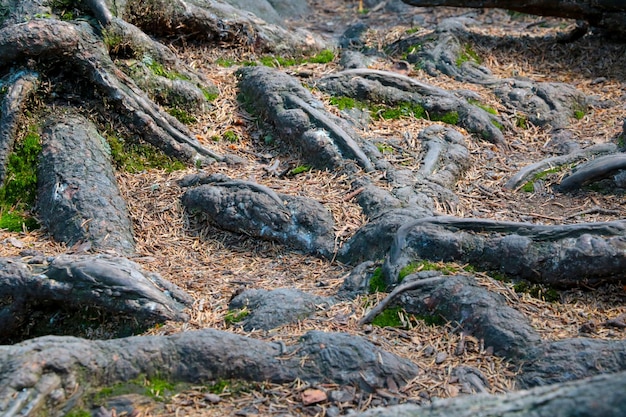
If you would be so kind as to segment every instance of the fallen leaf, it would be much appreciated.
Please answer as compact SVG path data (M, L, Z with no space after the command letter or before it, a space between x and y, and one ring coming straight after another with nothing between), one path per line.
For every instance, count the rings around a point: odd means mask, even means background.
M327 396L325 392L321 390L317 389L308 389L303 392L301 398L303 405L310 405L322 402L327 400Z

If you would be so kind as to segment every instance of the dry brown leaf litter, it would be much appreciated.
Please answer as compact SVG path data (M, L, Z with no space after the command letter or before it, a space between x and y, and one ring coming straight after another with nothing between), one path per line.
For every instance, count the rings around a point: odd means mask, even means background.
M451 377L451 369L460 364L476 367L487 377L492 394L513 390L514 369L490 353L477 341L466 340L461 351L461 337L454 323L436 328L407 317L405 329L386 329L358 326L358 321L384 294L367 295L320 310L311 318L267 332L245 332L224 322L230 298L239 289L291 287L321 295L333 295L350 269L338 264L298 254L279 245L220 230L183 214L177 181L194 169L181 172L167 173L156 170L138 174L118 173L117 178L132 218L141 266L157 272L195 296L188 323L166 323L151 330L146 334L165 334L211 327L292 345L308 330L340 331L360 335L391 352L412 359L422 372L398 392L365 396L356 403L339 404L339 408L361 410L380 403L380 398L422 401L429 398L464 394ZM337 226L338 247L367 221L351 196L350 179L337 173L313 171L290 178L277 176L265 169L276 163L285 170L302 164L296 157L265 144L253 118L238 107L234 69L217 66L217 58L254 59L253 52L189 46L178 51L192 67L202 72L219 87L219 98L194 129L199 140L218 153L234 153L250 161L246 166L233 168L215 164L205 169L240 179L256 181L283 193L317 198L332 212ZM455 190L462 203L452 209L442 201L439 209L459 216L531 221L546 224L609 220L624 217L623 195L606 195L590 192L564 196L548 192L514 194L501 188L505 181L524 165L550 156L548 132L533 126L506 132L512 150L504 155L492 145L470 139L468 144L474 163ZM553 32L557 20L533 18L508 19L498 10L481 15L500 24L473 28L481 41L475 48L496 76L522 75L538 80L570 82L583 91L620 102L624 96L623 67L615 63L625 55L617 46L600 56L597 45L583 38L590 45L547 46L540 36ZM581 326L591 322L600 324L626 313L624 287L609 286L593 291L571 290L561 294L562 303L550 303L513 291L511 285L478 274L480 284L505 296L510 305L525 313L546 340L578 336ZM213 416L231 415L245 411L267 415L288 414L325 415L328 402L303 408L301 394L309 385L297 380L291 384L249 384L243 389L228 389L215 401L201 385L174 396L168 404L140 410L139 415ZM583 146L612 140L621 129L622 106L605 109L593 109L580 121L571 121ZM402 139L409 152L419 156L419 144L415 139L422 128L434 122L407 118L396 121L375 121L362 131L364 137L375 140ZM0 255L14 256L26 248L52 255L65 252L68 248L50 241L42 232L16 233L1 232ZM444 77L433 78L417 70L408 75L447 89L469 89L480 94L485 103L502 110L491 92L479 86L459 83ZM337 7L323 8L324 1L311 1L328 18L312 23L321 27L342 24ZM317 76L337 70L335 64L324 66L305 65L287 69L290 73ZM624 338L624 329L599 325L591 337ZM388 43L414 25L404 17L404 25L384 32ZM420 162L412 157L403 161L395 152L387 157L415 169ZM528 37L509 46L496 40L520 34ZM220 138L230 129L240 139L233 144ZM345 16L353 16L354 4L339 2ZM446 8L438 14L428 14L428 19L460 12ZM375 68L390 69L393 62L378 61ZM318 388L329 392L343 388L326 384ZM376 173L371 178L383 187L389 187ZM590 210L597 207L613 211L608 215ZM372 37L383 46L379 33L372 31ZM599 84L593 81L602 74L607 78ZM384 15L391 23L399 17ZM545 28L536 22L551 22Z

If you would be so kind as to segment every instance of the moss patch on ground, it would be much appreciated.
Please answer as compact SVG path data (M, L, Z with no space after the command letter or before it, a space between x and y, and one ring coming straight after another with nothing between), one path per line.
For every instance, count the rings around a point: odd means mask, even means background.
M151 169L162 169L169 172L185 169L186 165L181 161L171 158L155 147L146 143L141 143L123 139L113 135L107 135L107 141L110 147L112 160L116 167L130 173L136 173Z
M4 183L0 190L0 228L18 232L25 228L31 230L39 227L37 221L31 216L30 211L35 202L37 193L37 166L42 149L40 136L36 127L32 126L22 140L17 143L13 152L9 155Z

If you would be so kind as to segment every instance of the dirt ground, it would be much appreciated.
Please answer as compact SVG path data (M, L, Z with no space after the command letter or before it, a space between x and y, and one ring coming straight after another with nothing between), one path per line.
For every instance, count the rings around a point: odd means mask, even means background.
M177 180L195 169L168 173L156 170L135 174L117 173L120 188L129 205L137 240L138 263L186 289L195 299L189 323L166 323L150 330L147 334L166 334L210 327L244 334L237 325L227 325L224 319L231 297L242 289L290 287L321 295L333 295L351 268L339 263L302 255L282 246L222 231L183 214ZM581 119L570 121L580 146L614 141L622 129L626 102L626 46L591 35L570 44L555 43L554 36L573 27L573 21L510 14L500 10L439 9L415 8L400 14L381 8L359 14L357 1L310 0L314 14L304 22L290 22L329 37L337 35L350 23L361 21L371 26L367 34L369 46L379 48L406 35L409 29L428 31L445 16L468 15L483 23L475 28L475 49L492 72L500 77L523 76L536 80L568 82L587 94L616 102L615 107L590 109ZM477 368L488 378L492 394L516 389L513 380L516 370L481 346L480 341L469 342L463 352L456 352L461 338L455 323L435 328L407 315L405 328L360 327L357 322L385 294L375 294L340 303L305 320L267 332L251 332L247 336L293 344L304 332L314 329L358 334L391 352L409 358L421 367L421 374L398 392L357 393L351 401L332 405L328 402L305 406L300 395L309 386L300 380L288 385L230 383L219 394L219 401L210 395L208 386L189 387L157 404L149 403L135 410L134 416L313 415L322 416L361 410L381 404L408 401L421 402L464 394L449 372L460 363ZM265 142L265 131L238 106L235 72L239 65L225 66L219 62L231 58L237 62L257 58L255 51L175 44L171 45L188 64L214 81L221 92L212 109L192 127L199 140L218 153L234 153L250 161L243 167L209 166L205 170L260 183L283 193L312 197L323 203L335 216L337 249L367 220L351 195L349 178L333 172L310 171L294 176L278 176L268 168L278 166L281 172L302 164L295 155ZM547 130L528 125L528 129L509 129L505 135L511 149L504 151L477 139L468 144L474 163L454 190L461 200L458 206L439 201L440 212L454 215L553 224L611 220L626 217L624 193L611 194L589 191L564 195L549 188L558 174L546 177L533 193L505 190L502 185L522 167L554 154ZM626 291L619 285L563 291L557 303L512 290L512 285L479 275L482 284L505 295L511 304L528 315L543 337L551 340L579 335L581 326L592 321L598 324L626 313ZM361 131L362 135L378 141L413 136L433 122L408 118L392 121L375 121ZM0 233L3 256L27 246L51 255L72 250L51 242L42 230L26 234ZM460 83L444 76L434 78L412 67L408 75L447 89L469 89L481 94L482 101L500 111L503 118L511 117L489 90L480 86ZM338 70L337 60L328 64L304 64L283 69L309 83L318 76ZM625 338L623 329L600 327L591 337ZM373 67L394 71L400 58L380 56ZM419 163L391 153L390 160L418 169ZM236 142L222 139L229 130L237 135ZM327 392L340 388L327 385L316 387ZM329 98L318 92L314 93L327 102Z

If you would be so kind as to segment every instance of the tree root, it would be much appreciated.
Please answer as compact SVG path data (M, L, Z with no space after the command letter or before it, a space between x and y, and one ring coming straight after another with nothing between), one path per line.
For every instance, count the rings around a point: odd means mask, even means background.
M323 104L316 99L296 79L278 71L263 67L245 67L238 71L240 78L239 86L243 103L250 111L257 112L274 126L280 135L302 151L302 157L319 169L333 169L342 167L348 158L354 160L366 171L372 171L374 167L373 163L359 146L358 141L362 141L354 131L342 120L323 110Z
M574 163L588 157L610 153L614 153L617 149L616 145L609 143L593 146L564 155L547 158L541 161L532 164L525 167L507 181L504 187L513 190L517 190L527 182L532 180L538 174L552 168Z
M130 218L125 202L119 191L110 160L110 151L105 148L106 140L99 135L95 126L83 117L66 110L61 116L53 116L48 119L42 135L43 147L41 160L38 170L38 214L42 222L57 241L66 243L71 246L80 242L89 244L92 249L114 251L121 255L132 255L135 251L135 246Z
M519 223L447 217L435 217L417 220L399 228L384 267L385 275L389 285L394 284L400 269L414 259L427 259L468 263L481 269L503 273L512 278L524 279L557 287L569 287L583 285L594 285L602 282L623 281L622 271L626 264L624 231L626 224L621 221L601 223L587 223L557 226L547 226Z
M64 415L71 407L71 396L84 396L88 390L130 380L142 375L149 378L155 376L166 380L199 383L212 380L239 379L251 381L283 383L299 379L313 383L334 383L359 386L368 391L389 386L403 386L418 373L418 368L412 363L384 351L362 338L340 333L309 332L300 339L299 344L285 352L276 344L217 330L207 329L200 331L191 331L168 336L141 336L105 341L91 341L75 338L50 336L31 340L12 346L0 346L0 411L4 415L23 415L25 410L34 409L45 410L52 415Z
M564 178L560 183L558 188L565 192L580 188L586 184L600 180L609 177L618 171L626 170L626 154L619 153L610 155L602 156L578 166L574 172Z
M469 131L490 142L504 146L505 140L502 131L497 126L503 127L505 123L497 116L489 113L483 109L474 105L446 90L437 88L400 74L385 71L365 69L350 69L326 76L316 84L321 90L333 95L351 97L356 99L388 104L392 106L404 103L413 103L422 107L430 119L441 120L457 123Z
M268 51L292 53L296 51L316 50L324 48L324 44L319 40L314 38L312 34L302 30L287 30L281 27L267 23L253 15L236 8L226 3L209 0L191 0L187 1L179 0L152 0L149 5L139 1L129 2L126 10L120 11L120 17L129 22L154 35L167 36L181 36L188 39L199 39L232 46L249 47L264 51ZM181 26L185 28L183 34L180 30Z
M626 399L623 393L626 388L626 372L600 375L567 383L542 387L500 395L480 395L462 396L438 401L425 407L411 404L372 409L358 415L358 417L385 417L391 415L398 417L445 417L449 416L464 417L487 416L516 416L520 417L543 416L611 416L621 415L626 409ZM600 400L598 393L602 393Z
M0 259L0 298L13 300L0 311L0 335L3 341L11 338L19 331L21 326L38 306L56 303L68 307L93 306L117 315L124 314L132 315L140 327L146 327L167 320L184 320L187 316L182 312L186 304L191 304L191 298L175 286L153 273L146 273L136 264L124 258L100 255L92 256L75 256L68 255L56 257L49 265L35 265L31 267L16 260Z
M626 12L622 3L613 1L598 1L576 0L563 3L557 3L547 0L537 0L522 2L511 0L403 0L403 2L415 6L425 7L434 6L481 8L498 8L512 10L519 12L538 15L559 17L584 20L588 21L590 25L618 34L624 34L624 28L626 24Z
M6 172L6 166L8 162L8 157L13 148L16 138L19 122L29 100L35 93L39 86L39 74L31 71L19 71L9 75L0 81L0 88L5 89L6 93L3 96L0 109L0 144L0 184L4 183Z
M334 252L334 222L330 213L319 203L308 198L278 194L267 187L252 182L233 180L214 175L199 181L202 185L188 189L182 197L182 203L186 209L193 213L199 212L207 215L210 222L224 229L286 244L314 255L331 258ZM183 183L196 182L188 179Z
M402 306L408 313L423 316L434 316L458 325L463 332L483 341L486 348L491 347L496 354L505 358L521 369L516 378L523 388L559 383L592 376L602 373L620 372L626 370L626 362L624 354L626 350L626 342L578 338L567 339L558 341L543 341L524 315L510 306L502 295L496 294L477 284L473 277L461 276L450 276L419 279L419 275L424 273L418 273L417 280L398 287L408 286L415 283L411 288L394 297L393 305Z
M423 285L427 285L439 282L443 279L440 275L438 277L410 280L398 286L369 312L359 321L359 325L363 325L369 323L377 316L395 299L402 293L411 290L415 289Z
M221 161L225 159L201 145L191 134L186 127L171 116L161 111L132 80L119 71L112 62L102 42L93 32L92 28L86 23L75 24L48 19L35 19L28 22L7 27L0 30L0 66L5 66L12 62L30 58L58 63L59 59L70 60L66 65L71 65L93 84L122 118L128 119L129 127L137 132L146 140L162 150L169 155L187 161L203 160L208 159Z

